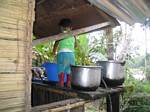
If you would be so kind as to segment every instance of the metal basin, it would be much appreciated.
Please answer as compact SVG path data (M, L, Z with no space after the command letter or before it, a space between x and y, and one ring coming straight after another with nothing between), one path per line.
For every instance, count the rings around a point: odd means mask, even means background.
M124 64L122 63L111 60L107 61L99 61L98 60L97 65L102 66L102 77L105 81L108 86L114 86L121 85L124 81L125 76L124 69Z
M79 89L85 90L83 89L90 90L94 90L98 88L100 84L101 80L101 67L99 66L71 66L72 78L72 87Z

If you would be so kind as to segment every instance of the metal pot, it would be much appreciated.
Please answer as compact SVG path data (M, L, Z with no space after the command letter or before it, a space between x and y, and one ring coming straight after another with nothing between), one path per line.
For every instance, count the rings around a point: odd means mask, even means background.
M108 86L113 87L119 85L121 85L124 81L125 76L124 69L124 63L119 62L111 60L107 61L99 61L98 60L97 65L102 66L102 77L106 83L107 85Z
M95 90L99 87L101 80L101 67L99 66L71 66L72 78L72 87L77 89L88 90Z

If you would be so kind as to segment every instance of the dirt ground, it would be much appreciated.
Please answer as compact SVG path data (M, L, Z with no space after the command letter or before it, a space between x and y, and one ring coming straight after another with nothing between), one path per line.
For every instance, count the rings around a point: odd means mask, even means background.
M106 112L106 99L104 98L102 99L93 101L93 102L85 104L85 112Z

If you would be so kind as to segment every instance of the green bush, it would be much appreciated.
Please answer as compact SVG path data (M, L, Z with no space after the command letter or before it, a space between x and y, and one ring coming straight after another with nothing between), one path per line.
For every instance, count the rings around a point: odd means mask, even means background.
M145 81L144 82L137 80L133 79L135 78L129 77L126 81L125 83L126 87L126 91L123 96L121 103L121 110L124 112L150 112L150 83Z
M130 98L129 103L128 101L129 105L123 112L150 112L150 99L149 101L150 97L150 94L146 93L139 93L135 94L131 97Z

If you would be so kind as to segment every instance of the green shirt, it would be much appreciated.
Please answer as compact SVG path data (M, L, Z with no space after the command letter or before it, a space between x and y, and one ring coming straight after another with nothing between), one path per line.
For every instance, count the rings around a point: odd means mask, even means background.
M59 41L58 49L59 51L64 49L68 49L74 52L74 46L75 40L73 35L71 34L69 35L65 37L63 37L65 38Z

